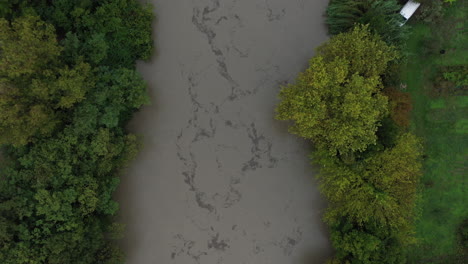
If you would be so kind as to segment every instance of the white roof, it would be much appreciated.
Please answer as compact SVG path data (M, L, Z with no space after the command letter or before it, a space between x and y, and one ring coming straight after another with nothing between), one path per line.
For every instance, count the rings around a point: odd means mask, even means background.
M408 19L413 15L420 5L421 4L412 0L409 0L403 7L400 13L405 19Z

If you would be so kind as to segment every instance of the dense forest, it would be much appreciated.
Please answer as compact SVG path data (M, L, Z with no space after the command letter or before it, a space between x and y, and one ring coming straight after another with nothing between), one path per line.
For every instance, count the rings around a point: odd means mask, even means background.
M152 51L151 25L153 18L151 7L142 5L134 0L73 1L69 0L45 1L9 0L0 4L0 144L3 152L0 169L0 263L119 263L123 261L122 253L114 242L123 227L113 219L119 206L111 197L119 182L119 171L137 154L137 137L125 131L125 126L134 111L149 101L146 91L146 84L135 70L135 60L149 59Z

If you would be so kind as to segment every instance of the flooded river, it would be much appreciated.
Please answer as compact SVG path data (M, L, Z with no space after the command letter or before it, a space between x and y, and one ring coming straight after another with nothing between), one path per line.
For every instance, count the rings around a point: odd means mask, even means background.
M299 72L305 69L316 47L327 39L323 14L328 0L153 0L156 15L154 34L156 51L150 63L139 63L138 68L148 82L152 103L138 112L130 125L131 130L142 136L142 150L123 178L117 197L121 206L121 220L128 224L123 245L129 264L257 264L322 263L331 253L327 231L320 219L326 204L319 194L314 176L316 172L308 160L309 144L289 134L286 123L274 120L274 111L280 86L292 81Z

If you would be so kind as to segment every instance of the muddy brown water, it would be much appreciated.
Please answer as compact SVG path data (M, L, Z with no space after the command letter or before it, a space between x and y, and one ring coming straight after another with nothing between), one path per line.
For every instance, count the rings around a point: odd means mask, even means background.
M274 120L274 111L280 86L294 80L295 76L305 68L316 47L327 39L323 14L328 0L153 0L156 17L154 29L156 52L150 63L139 63L138 68L148 83L152 104L143 108L130 123L130 129L143 137L141 152L123 177L117 195L121 208L120 215L127 228L122 244L129 264L171 263L182 264L259 264L322 263L331 253L327 231L320 219L326 204L318 192L315 171L308 158L310 144L287 133L287 123Z

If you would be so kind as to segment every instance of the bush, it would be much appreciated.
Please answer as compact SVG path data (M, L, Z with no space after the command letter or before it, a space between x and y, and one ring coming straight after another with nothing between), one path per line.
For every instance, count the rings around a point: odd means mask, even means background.
M349 221L346 217L342 217L339 223L332 225L330 229L332 243L336 253L333 259L336 263L355 263L372 264L376 263L383 264L401 264L406 263L404 248L407 244L399 238L400 234L397 230L393 230L371 223L361 226Z
M459 66L452 66L446 67L442 69L443 73L443 77L447 80L453 82L457 86L468 86L468 66L466 65L463 65Z
M330 226L332 244L336 250L335 259L342 262L359 263L404 263L404 248L410 244L414 243L413 230L414 212L417 188L421 171L421 146L419 140L409 132L398 136L395 145L353 163L342 162L338 157L332 157L325 151L320 149L313 154L313 160L321 166L319 177L321 190L329 202L324 221Z
M460 225L459 225L457 237L459 247L468 255L468 219L464 219Z
M368 24L371 31L380 36L385 41L390 44L397 45L401 45L406 38L408 33L407 27L400 27L400 23L404 21L403 17L399 13L401 6L394 0L332 0L327 8L327 17L326 22L328 26L330 34L335 35L349 30L355 26L355 24Z

